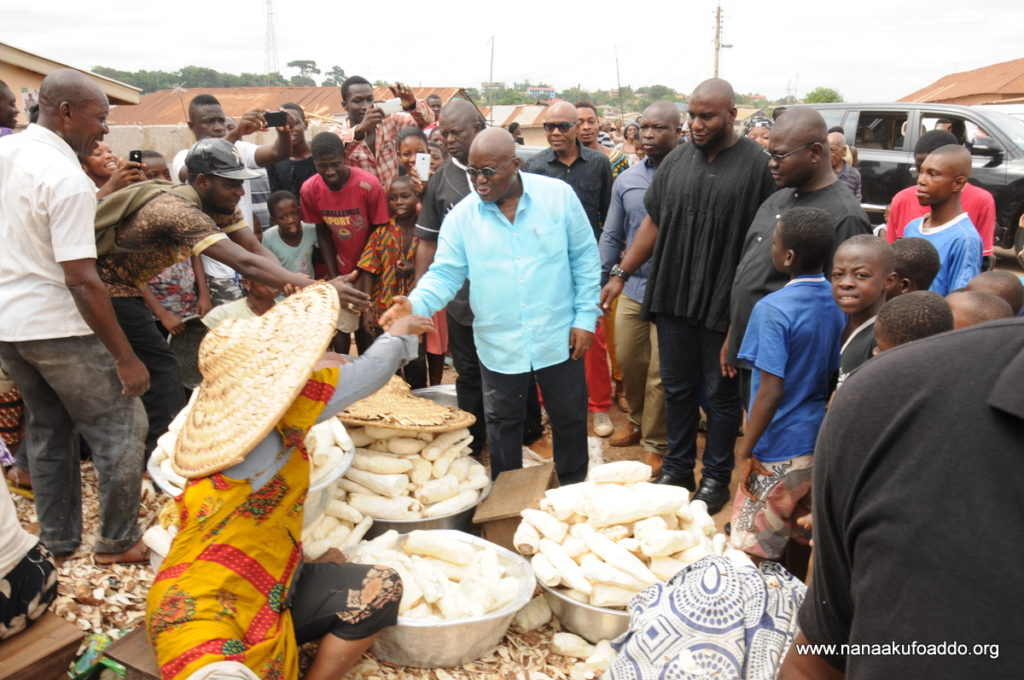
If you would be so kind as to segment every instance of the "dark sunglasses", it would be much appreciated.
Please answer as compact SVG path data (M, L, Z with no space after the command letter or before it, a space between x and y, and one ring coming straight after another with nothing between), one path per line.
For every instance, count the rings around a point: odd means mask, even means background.
M560 123L544 122L543 127L546 132L551 132L556 129L564 133L568 132L572 128L577 125L577 123L569 122L558 122Z
M466 172L470 179L475 179L479 176L489 179L499 172L500 168L504 166L508 161L501 164L496 168L486 167L477 169L471 166L466 166Z

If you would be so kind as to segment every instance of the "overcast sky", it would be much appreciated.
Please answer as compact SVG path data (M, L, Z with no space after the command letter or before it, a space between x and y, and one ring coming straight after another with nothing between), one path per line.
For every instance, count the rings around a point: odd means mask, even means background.
M686 93L713 71L714 0L583 1L549 0L391 2L276 2L275 17L279 69L287 76L298 72L284 65L295 59L313 59L323 71L335 65L370 79L402 80L411 85L477 87L489 78L492 34L495 42L494 81L544 81L560 89L580 84L585 89L613 89L616 85L616 49L622 85L664 84ZM764 94L775 99L793 91L799 98L818 85L837 88L848 101L889 101L907 94L948 73L1024 57L1024 4L1018 0L930 1L862 0L855 2L723 0L724 26L721 74L740 92ZM218 3L181 0L176 3L110 0L96 3L50 0L37 9L27 0L0 0L0 41L84 69L99 65L126 70L175 70L190 64L231 72L265 72L265 23L263 0L240 0Z

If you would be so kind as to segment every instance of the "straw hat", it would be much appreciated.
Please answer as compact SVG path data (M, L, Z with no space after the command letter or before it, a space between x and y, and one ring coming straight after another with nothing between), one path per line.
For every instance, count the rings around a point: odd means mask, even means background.
M351 405L337 416L346 425L383 427L398 430L439 433L462 429L475 423L475 417L467 412L412 395L409 385L395 375L386 385L372 395Z
M209 332L199 348L199 368L204 378L197 397L177 439L171 460L174 471L187 478L202 477L227 468L239 462L273 429L306 384L317 361L325 351L334 333L339 311L339 296L331 285L323 282L310 285L276 305L264 315L248 319L232 319L223 322Z

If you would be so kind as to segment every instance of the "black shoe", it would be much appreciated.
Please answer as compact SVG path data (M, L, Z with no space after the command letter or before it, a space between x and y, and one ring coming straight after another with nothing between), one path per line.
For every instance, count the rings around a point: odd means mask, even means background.
M692 500L700 500L704 501L708 508L708 514L713 516L719 512L730 499L729 484L704 476L701 481L700 487L697 491Z
M693 472L681 474L674 474L667 472L662 472L653 483L658 484L668 484L683 487L690 491L696 488Z

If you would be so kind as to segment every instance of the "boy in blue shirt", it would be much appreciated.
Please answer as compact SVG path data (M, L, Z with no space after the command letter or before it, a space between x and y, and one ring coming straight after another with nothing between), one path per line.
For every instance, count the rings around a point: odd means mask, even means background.
M276 226L266 230L263 234L262 244L276 255L284 268L296 273L305 274L311 278L315 278L314 267L314 254L318 246L316 225L302 222L299 203L294 194L286 190L279 190L270 195L267 204L271 219Z
M904 238L925 238L935 246L939 253L941 266L929 289L943 296L963 287L982 270L983 242L960 202L961 193L971 172L971 155L963 146L951 144L940 147L927 156L918 175L917 197L920 204L930 206L930 214L909 223L904 230Z
M748 463L733 503L731 545L757 558L778 560L787 552L785 566L799 578L806 576L808 532L796 525L797 518L810 513L809 504L814 443L824 415L834 373L838 370L841 336L847 320L833 299L831 286L823 274L823 266L832 251L835 239L835 220L826 212L816 208L795 208L782 215L773 232L771 253L775 268L791 277L785 287L764 297L755 306L737 357L752 367L752 396L745 435L738 443L737 463ZM791 540L805 544L798 549Z

